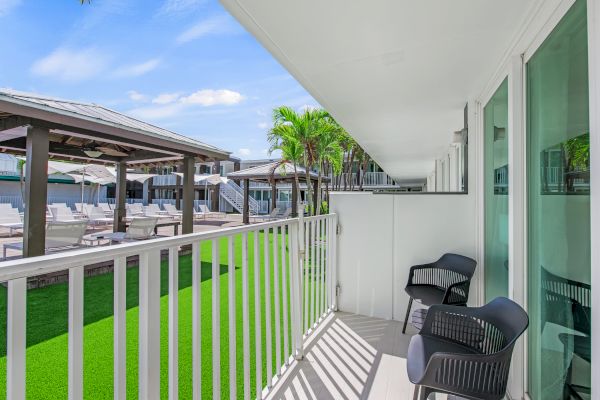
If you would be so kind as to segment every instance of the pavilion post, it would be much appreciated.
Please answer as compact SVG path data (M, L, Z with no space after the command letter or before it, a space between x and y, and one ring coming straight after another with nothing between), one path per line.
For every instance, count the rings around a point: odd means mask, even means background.
M181 210L181 179L179 175L174 175L176 176L175 195L175 205L178 210Z
M113 232L125 232L126 228L125 220L126 214L126 174L127 168L126 163L121 161L121 162L116 163L116 182L115 205L114 213Z
M319 194L319 190L318 181L315 180L313 183L313 207L314 207L313 211L313 215L319 215L318 209L320 208Z
M211 211L215 211L218 212L220 208L219 206L220 188L220 184L215 184L217 185L213 185L213 189L211 201L211 205L212 209ZM213 174L219 174L220 176L220 161L215 161L213 167Z
M185 156L183 160L183 195L182 234L193 233L193 219L194 189L194 174L195 170L194 161L194 157L190 156Z
M244 189L243 210L243 223L245 224L249 224L249 189L250 183L249 179L245 179L244 182L244 186L243 191Z
M274 178L271 183L271 211L277 207L276 203L277 199L277 192L276 181Z
M49 130L37 127L29 127L27 128L26 147L26 161L25 202L23 234L23 257L29 257L45 255L46 208L48 183L48 170Z
M298 188L295 179L292 183L292 217L294 218L298 216Z

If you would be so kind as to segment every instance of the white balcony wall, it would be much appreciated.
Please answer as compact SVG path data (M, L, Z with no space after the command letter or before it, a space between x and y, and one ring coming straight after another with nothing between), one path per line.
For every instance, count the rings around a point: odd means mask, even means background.
M444 194L400 194L342 193L331 193L331 208L338 216L341 229L338 245L338 281L341 288L339 299L339 310L381 318L403 320L408 302L404 290L410 266L435 260L447 252L457 253L477 259L477 225L474 195ZM479 274L475 275L471 288L470 303L478 304L478 286Z

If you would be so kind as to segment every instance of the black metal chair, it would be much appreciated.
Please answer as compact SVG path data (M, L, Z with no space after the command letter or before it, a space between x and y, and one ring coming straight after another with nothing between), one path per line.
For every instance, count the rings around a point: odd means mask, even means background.
M430 308L420 333L412 337L408 350L407 367L409 380L416 385L414 399L426 400L431 393L451 394L469 399L500 400L505 396L512 353L516 341L526 329L529 321L526 313L519 305L508 299L499 297L482 307L477 308L443 305L435 305Z
M414 299L427 306L438 304L466 305L469 294L470 282L475 270L477 264L475 260L461 255L446 253L439 259L432 263L414 266L410 270L407 284L405 290L410 298L405 317L402 333L405 333L413 301Z

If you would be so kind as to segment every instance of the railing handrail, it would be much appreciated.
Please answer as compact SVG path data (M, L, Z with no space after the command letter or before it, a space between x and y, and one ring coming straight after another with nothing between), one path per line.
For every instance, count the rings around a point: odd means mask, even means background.
M0 281L3 282L20 278L24 278L71 269L75 267L113 260L117 257L123 257L134 256L146 251L160 249L167 249L174 246L190 245L194 242L211 240L247 232L253 232L274 227L298 224L299 218L294 218L235 227L231 227L213 231L198 232L177 236L152 239L103 247L86 248L79 250L75 250L28 258L23 258L0 262Z

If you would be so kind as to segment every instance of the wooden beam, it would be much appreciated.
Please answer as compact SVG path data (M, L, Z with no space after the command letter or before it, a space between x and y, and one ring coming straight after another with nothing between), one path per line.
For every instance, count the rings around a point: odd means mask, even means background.
M193 216L194 207L193 209L194 199L194 157L185 156L183 162L183 195L182 234L193 233Z
M14 115L4 118L0 119L0 131L8 130L11 129L27 125L30 125L30 119L23 117Z
M127 167L125 162L116 163L116 174L117 172L116 182L115 205L114 213L113 232L125 232L126 228L125 220L126 214L126 208L125 204L126 200L126 171Z
M26 147L25 213L24 217L23 236L23 257L28 257L45 255L46 208L48 183L47 167L48 169L48 137L49 133L48 129L36 127L27 128Z

